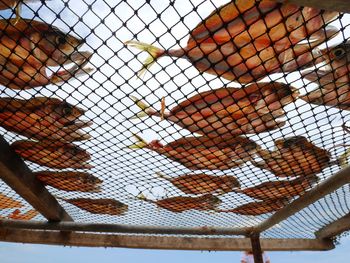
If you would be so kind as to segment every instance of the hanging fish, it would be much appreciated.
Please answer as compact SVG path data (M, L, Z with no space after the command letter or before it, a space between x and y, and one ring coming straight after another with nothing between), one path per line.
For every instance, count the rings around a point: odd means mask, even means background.
M70 143L48 142L38 142L26 140L20 140L12 143L11 147L15 150L16 153L26 160L36 163L40 165L52 168L61 169L69 168L82 169L91 169L93 166L87 163L91 157L89 153L85 150L75 145Z
M302 7L292 4L266 0L260 1L235 0L219 8L210 15L193 30L189 34L190 36L186 47L178 49L164 50L151 45L135 41L126 41L126 45L146 51L151 55L144 62L140 75L153 64L159 57L168 56L184 58L191 62L199 71L219 76L229 80L244 83L253 82L273 73L294 71L309 64L314 59L311 50L339 31L338 29L331 27L327 30L323 30L326 24L336 18L340 14L332 11L322 11L316 8ZM310 44L297 44L304 40L309 40Z
M306 191L312 187L315 182L317 182L318 178L317 176L311 176L306 178L304 177L297 178L293 180L289 181L271 181L263 183L259 185L248 188L242 189L234 189L233 191L238 193L242 193L252 198L258 199L264 201L285 198L289 199L293 197L303 195Z
M39 211L38 213L36 210L30 210L25 213L22 214L21 210L17 209L11 213L8 217L9 219L20 220L30 220L39 215Z
M0 209L16 208L20 208L24 206L23 205L21 202L11 198L1 193L0 194Z
M322 56L327 63L323 70L308 70L303 73L303 76L307 79L319 85L319 87L303 96L299 97L303 100L312 104L334 107L345 110L350 110L350 59L350 42L347 42L334 47L322 50Z
M73 122L83 115L86 111L79 107L57 98L41 97L35 97L28 99L19 99L7 97L2 97L0 100L0 112L10 112L25 111L34 113L41 117L45 117L48 115L56 121L60 122L62 124L68 124Z
M57 140L67 142L90 139L90 135L79 131L79 129L90 126L92 123L88 121L78 121L77 119L86 112L82 109L72 105L64 101L53 98L38 97L27 100L23 100L11 98L0 98L0 126L1 126L8 130L30 138L34 138L41 141L44 140Z
M223 202L217 197L210 194L208 194L198 197L180 197L182 196L168 198L154 201L146 198L142 196L138 197L138 199L148 202L153 203L160 207L168 210L172 212L179 213L190 210L197 210L204 211L213 210Z
M275 199L277 200L272 200L248 203L233 209L225 210L216 210L216 212L234 213L237 214L251 216L255 216L273 212L277 211L283 208L289 202L285 199Z
M128 210L128 205L125 204L119 201L112 199L97 199L81 198L77 198L71 199L59 198L79 208L94 214L100 214L117 215L121 215L125 214Z
M157 111L135 97L131 97L134 101L143 111L135 116L137 117L152 116L163 117L167 120L172 122L192 132L211 137L216 137L224 135L229 135L234 136L238 135L265 132L282 126L286 123L278 118L285 116L284 106L296 100L299 94L298 90L284 83L275 82L265 83L261 82L248 85L242 88L224 88L202 92L189 98L173 108L168 112Z
M168 181L183 192L187 194L196 194L200 195L207 194L222 194L230 192L234 189L240 187L240 184L236 177L232 176L218 176L208 175L203 173L199 174L187 174L174 178L166 176L161 173L157 173L158 176Z
M100 179L88 173L84 172L74 172L68 171L62 172L40 171L33 174L43 183L52 187L65 191L69 191L92 192L100 192L101 190L100 186L102 182Z
M251 160L252 156L258 151L259 147L255 142L243 137L233 137L223 138L219 137L215 138L209 138L204 136L200 137L184 137L174 141L165 145L161 144L158 139L150 142L150 143L145 142L141 137L135 135L138 142L130 146L130 148L135 149L147 148L167 157L172 160L175 161L192 170L198 170L202 169L211 170L225 170L240 166L245 162Z
M66 81L72 78L89 73L93 69L85 67L92 55L90 52L79 52L78 50L84 43L84 41L68 34L63 33L57 28L42 22L24 19L21 19L15 26L12 24L13 20L0 20L0 84L13 89L26 89ZM59 71L53 73L49 76L46 69L51 66L60 67L71 63L75 64L69 69L60 68Z
M283 139L279 139L274 142L276 147L274 151L262 150L257 154L264 160L257 162L252 160L252 164L259 168L265 169L271 172L278 177L305 177L319 173L324 169L334 164L338 164L338 161L331 161L329 152L315 145L302 136L296 136Z

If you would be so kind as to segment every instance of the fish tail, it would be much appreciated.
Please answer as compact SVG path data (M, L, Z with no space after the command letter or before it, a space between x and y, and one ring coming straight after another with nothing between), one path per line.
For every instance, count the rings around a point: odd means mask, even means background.
M350 148L349 148L345 150L345 152L338 157L337 156L336 160L330 162L330 165L337 165L343 168L347 167L349 164L348 159L350 155ZM331 148L340 147L347 147L350 145L337 145Z
M144 194L140 193L142 194L139 194L136 198L139 200L151 203L154 203L155 201L149 199L144 196Z
M155 63L157 59L165 54L165 50L159 48L142 42L134 41L130 40L125 42L125 45L130 46L149 53L149 57L143 62L143 65L141 69L138 73L138 77L142 77L149 68Z
M171 181L171 178L160 172L156 172L157 177L164 179L168 181Z
M131 95L130 98L141 110L142 111L138 113L134 116L129 119L136 119L145 117L150 116L160 116L160 114L158 112L145 102L141 100L136 97Z
M145 140L138 135L137 134L133 134L133 138L134 136L137 140L137 142L127 147L130 149L140 149L145 148L148 144Z

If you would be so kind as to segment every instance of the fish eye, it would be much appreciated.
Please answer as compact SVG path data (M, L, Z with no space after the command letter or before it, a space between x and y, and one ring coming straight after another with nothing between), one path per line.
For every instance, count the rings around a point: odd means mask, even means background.
M346 51L342 48L338 48L333 51L332 52L337 59L339 59L343 57L345 55Z
M284 141L284 147L288 148L289 147L293 147L291 146L297 145L304 141L304 138L300 136L295 136L297 137L290 138Z
M74 156L78 154L79 154L79 153L78 149L74 148L72 148L69 150L70 154L72 154Z
M245 144L243 147L245 151L249 151L248 152L256 149L257 147L256 143L252 142L252 143Z
M56 44L61 45L62 45L66 43L66 41L65 37L62 36L58 36L56 39Z
M71 107L66 107L62 109L62 111L65 116L70 115L71 115L73 111Z

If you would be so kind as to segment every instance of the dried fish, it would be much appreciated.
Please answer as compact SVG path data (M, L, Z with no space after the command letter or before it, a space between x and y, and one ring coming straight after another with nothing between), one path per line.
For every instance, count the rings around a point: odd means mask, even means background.
M151 141L150 143L145 142L141 137L134 135L139 141L129 147L135 149L147 148L167 157L172 160L178 162L188 168L194 170L202 169L213 170L224 170L239 166L250 160L254 154L258 151L259 147L255 142L243 137L225 137L210 138L205 136L197 137L184 137L174 141L165 145L161 144L158 140Z
M66 142L86 140L90 138L90 135L78 130L93 124L89 121L79 121L77 120L85 111L64 101L53 98L37 97L27 100L23 100L11 98L0 98L0 126L8 130L30 138L34 138L41 141L44 140L57 140Z
M277 211L283 208L288 202L286 199L274 199L276 200L272 200L257 202L253 202L237 207L233 209L225 210L216 210L216 212L234 213L242 215L256 216Z
M187 194L215 194L213 193L221 194L230 192L234 189L239 187L240 184L236 177L232 176L218 176L208 175L203 173L199 174L187 174L174 178L169 177L164 175L160 173L157 173L159 177L163 178L163 179L167 180L183 192Z
M23 158L30 161L47 167L59 169L69 168L84 169L91 169L93 166L87 163L91 157L89 153L85 150L75 145L70 143L50 142L38 142L26 140L20 140L12 143L11 147Z
M180 197L182 196L168 198L160 200L156 200L156 201L148 199L142 196L139 197L139 199L148 202L153 203L160 207L168 210L172 212L179 213L189 210L197 210L204 211L213 210L221 204L221 200L217 197L210 194L208 194L198 197Z
M0 209L15 208L19 208L23 207L23 204L21 202L11 198L1 193L0 194Z
M20 220L30 220L40 214L35 210L30 210L22 214L22 212L18 209L17 209L11 213L8 217L9 219Z
M276 149L274 151L260 150L258 153L263 160L258 162L252 160L252 164L260 168L265 169L280 177L305 177L319 173L325 168L336 163L331 161L329 152L318 147L302 136L297 136L284 139L275 140Z
M73 77L86 74L93 70L90 68L84 67L88 62L93 53L87 52L79 52L78 50L85 41L64 33L57 28L42 22L25 19L21 19L14 25L15 20L0 20L0 84L12 89L27 89L45 85L52 83L58 83L63 81L67 81ZM74 61L74 65L69 69L63 69L54 73L50 76L47 75L47 68L51 66L61 66L72 63Z
M45 184L56 188L61 190L68 191L92 192L99 192L101 191L100 187L102 180L88 173L84 172L70 172L68 171L64 172L60 172L42 171L40 172L35 172L34 174L39 180Z
M242 193L252 198L259 199L264 201L285 198L291 198L297 196L303 195L306 191L312 187L315 182L317 182L318 178L317 176L311 176L306 178L302 177L289 181L271 181L260 184L249 188L241 189L234 189L233 191L238 193Z
M125 214L128 210L128 205L125 204L119 201L112 199L98 199L80 198L70 199L60 198L67 202L82 209L94 214L100 214L117 215L121 215Z
M332 11L322 11L316 8L302 7L293 4L267 0L258 1L252 0L235 0L217 9L189 33L190 36L186 48L164 50L151 45L135 41L126 41L126 45L148 52L150 56L145 60L141 73L150 67L159 57L168 56L184 58L191 62L199 71L223 77L229 80L234 80L240 83L250 83L273 73L294 71L309 64L314 60L311 50L339 31L336 27L330 27L325 33L324 28L326 24L336 18L340 14ZM308 40L309 44L300 44L304 40Z
M215 137L225 135L230 135L234 136L251 133L259 133L274 129L284 125L286 123L278 119L286 115L282 107L292 102L298 97L299 93L296 89L288 85L277 82L266 83L262 82L248 85L242 88L224 88L202 92L189 98L173 108L167 113L156 111L144 102L139 100L135 97L131 97L143 111L136 116L140 117L149 116L155 116L159 117L163 114L164 118L192 132L211 137Z
M322 50L322 56L328 65L322 70L308 70L303 73L304 77L309 80L320 85L318 88L300 97L303 100L312 104L334 107L344 110L350 110L350 62L350 41L331 48Z

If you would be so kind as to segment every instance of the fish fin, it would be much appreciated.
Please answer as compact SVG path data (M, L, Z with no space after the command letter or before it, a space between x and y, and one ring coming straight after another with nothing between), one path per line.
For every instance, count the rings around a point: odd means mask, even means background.
M146 43L135 41L129 40L131 41L126 41L124 44L128 46L136 48L140 50L148 52L150 56L143 62L143 65L141 69L138 73L138 77L142 77L149 68L155 63L157 59L163 55L164 55L165 51L164 50Z
M157 177L164 179L168 181L171 181L171 178L160 172L156 172Z
M21 16L22 4L20 1L15 8L15 11L16 17L13 21L13 23L11 19L11 21L13 26L14 26L21 20Z
M130 99L141 109L141 112L138 113L130 118L131 119L136 119L145 117L149 116L154 115L158 116L157 112L153 109L152 109L150 105L134 96L130 95Z
M137 196L136 195L136 199L147 202L152 203L156 202L145 197L146 196L142 193L140 194Z
M137 140L137 142L127 147L130 149L140 149L145 148L148 144L145 140L138 135L137 134L133 134L133 138L134 136Z
M165 97L162 97L161 102L161 111L160 116L161 114L160 118L161 116L161 120L164 120L165 112L166 105L165 104Z
M343 154L338 157L336 161L337 161L338 165L342 168L344 168L348 166L349 165L348 160L349 155L350 157L350 148L348 148Z
M325 40L329 41L329 40L334 38L340 34L338 33L342 32L335 26L331 25L327 25L327 26L323 31L322 29L314 33L309 37L308 42L310 42L310 46L313 47L323 44L325 41Z
M85 75L90 74L95 69L93 68L87 67L89 68L83 68L79 65L74 65L74 66L67 70L65 70L59 71L53 74L50 79L50 82L56 84L65 81L67 81L74 77L74 78L78 78Z

